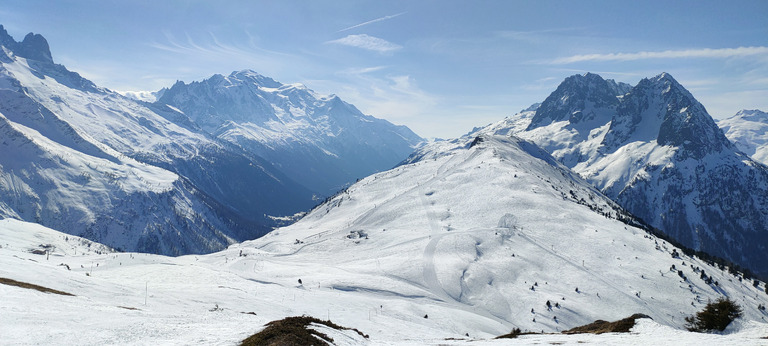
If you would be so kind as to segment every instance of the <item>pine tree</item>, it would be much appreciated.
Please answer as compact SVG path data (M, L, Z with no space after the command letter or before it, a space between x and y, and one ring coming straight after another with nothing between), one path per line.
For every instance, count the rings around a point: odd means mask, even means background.
M704 309L693 316L686 317L686 327L689 331L702 332L717 330L722 331L735 319L742 316L742 308L733 301L728 298L721 298L716 301L707 304Z

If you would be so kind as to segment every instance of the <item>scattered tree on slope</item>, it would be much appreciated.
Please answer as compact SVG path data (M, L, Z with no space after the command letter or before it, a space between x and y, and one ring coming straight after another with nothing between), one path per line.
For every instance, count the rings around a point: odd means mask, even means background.
M705 308L694 316L686 317L686 326L689 331L700 332L715 331L713 330L722 331L734 320L742 316L742 308L733 301L728 298L720 298L717 301L708 303Z

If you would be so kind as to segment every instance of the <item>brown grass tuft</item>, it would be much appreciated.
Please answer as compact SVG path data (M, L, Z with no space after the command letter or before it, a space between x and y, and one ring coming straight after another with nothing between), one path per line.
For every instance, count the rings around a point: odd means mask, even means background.
M635 320L641 318L650 318L649 316L642 314L635 314L631 316L617 321L611 322L600 320L594 322L586 325L570 329L562 332L564 334L573 334L588 333L599 334L611 332L622 333L628 333L635 324Z
M249 337L242 341L241 346L255 346L268 345L272 346L295 345L320 345L324 346L333 343L333 339L325 334L307 327L312 323L321 324L339 330L352 330L366 338L369 337L356 329L343 327L336 324L330 321L325 321L309 316L301 316L299 317L287 317L281 320L269 322L264 330Z
M74 296L73 294L45 287L29 283L17 281L16 280L0 277L0 284L3 284L13 286L40 291L40 292L51 293L68 296Z

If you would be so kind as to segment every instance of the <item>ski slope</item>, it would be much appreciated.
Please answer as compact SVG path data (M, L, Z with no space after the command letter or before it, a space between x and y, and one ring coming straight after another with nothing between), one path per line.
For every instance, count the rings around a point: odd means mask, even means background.
M640 321L631 334L591 335L531 334L514 341L523 344L690 344L759 345L768 334L767 315L756 307L768 301L762 282L759 287L685 255L673 259L672 245L616 220L622 213L612 202L530 143L508 137L484 136L482 140L465 139L430 144L403 166L365 178L314 210L298 222L259 239L232 245L226 250L209 255L173 257L131 253L114 253L96 244L34 224L8 219L0 221L0 276L75 294L67 297L0 284L0 332L10 344L196 344L233 345L263 328L265 323L288 316L309 315L361 330L371 337L365 340L353 332L332 332L339 344L411 345L436 344L508 344L508 340L490 340L515 328L532 331L557 332L600 319L615 320L640 312L654 319ZM731 325L724 335L695 334L682 330L683 318L701 310L707 302L725 294L744 308L744 317ZM706 285L695 269L706 271L719 285ZM49 256L29 252L48 249Z

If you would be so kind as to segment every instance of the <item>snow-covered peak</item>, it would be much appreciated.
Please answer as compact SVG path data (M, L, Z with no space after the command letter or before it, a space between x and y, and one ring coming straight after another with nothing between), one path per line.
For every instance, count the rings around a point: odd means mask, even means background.
M768 165L768 113L756 109L754 110L741 110L735 115L729 118L721 120L717 123L723 131L728 139L740 150L759 162Z
M693 96L668 73L663 73L655 77L643 79L627 94L623 97L611 124L611 127L603 143L609 150L614 150L626 144L637 141L649 142L654 140L660 145L669 145L683 148L692 156L700 158L708 153L718 151L731 146L706 110Z
M741 110L729 119L736 118L740 118L744 120L764 123L768 123L768 113L762 111L757 109L749 110L743 109L745 110Z
M609 112L613 111L619 102L618 98L620 90L615 83L609 83L597 74L587 73L583 75L574 75L565 79L558 87L538 108L528 128L530 130L553 123L561 121L567 121L573 124L597 120L601 122L603 117L610 116Z
M234 81L247 82L254 83L260 86L268 88L279 88L284 85L269 77L264 76L254 71L249 69L233 72L229 75L229 79Z

